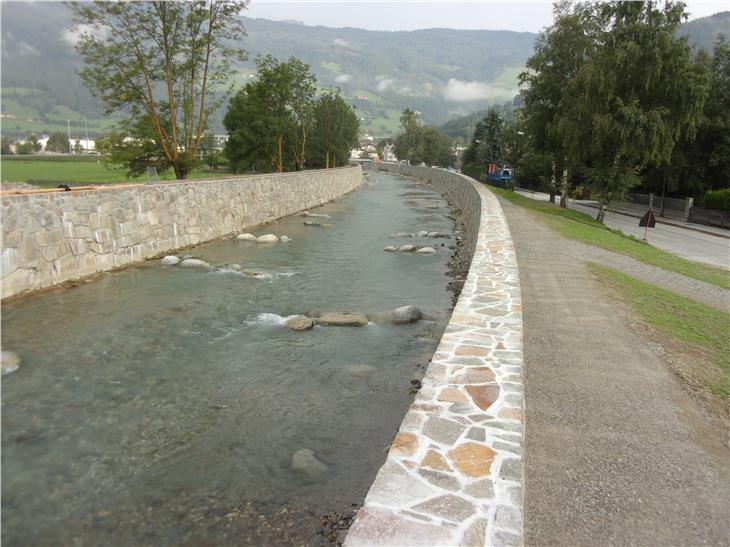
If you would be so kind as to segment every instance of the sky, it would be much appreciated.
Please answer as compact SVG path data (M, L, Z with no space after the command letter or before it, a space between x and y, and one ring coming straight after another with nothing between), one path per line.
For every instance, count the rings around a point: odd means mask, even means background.
M411 30L427 28L482 29L537 32L552 23L552 2L518 1L448 1L385 0L373 1L349 0L345 1L273 0L252 0L243 16L276 20L294 20L310 25L319 25L331 27L353 27L371 30ZM690 20L730 9L727 1L705 0L691 0L686 2Z

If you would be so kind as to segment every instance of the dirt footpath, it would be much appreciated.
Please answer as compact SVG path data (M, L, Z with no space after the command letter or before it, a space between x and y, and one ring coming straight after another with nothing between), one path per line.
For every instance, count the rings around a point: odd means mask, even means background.
M526 418L525 423L525 541L527 545L588 545L613 544L670 545L730 545L730 455L726 445L728 432L711 428L696 402L684 391L676 377L643 337L632 330L624 308L607 289L598 285L584 263L574 257L575 245L537 221L532 213L500 199L516 245L523 301ZM592 255L589 260L611 264L611 252L599 261Z

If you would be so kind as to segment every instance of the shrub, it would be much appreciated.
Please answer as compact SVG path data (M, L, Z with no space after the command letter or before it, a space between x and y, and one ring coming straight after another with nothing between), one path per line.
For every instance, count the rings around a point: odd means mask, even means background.
M703 202L705 208L726 211L730 211L730 188L725 188L723 189L707 191L704 195Z

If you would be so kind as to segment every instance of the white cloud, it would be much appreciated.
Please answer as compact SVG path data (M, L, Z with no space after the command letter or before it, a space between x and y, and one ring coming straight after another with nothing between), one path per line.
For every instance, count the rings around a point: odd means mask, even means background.
M26 42L22 41L17 44L17 53L20 55L30 55L39 56L40 52L37 48Z
M385 91L394 83L394 79L389 79L385 78L387 79L381 79L378 83L376 87L377 91L381 91L379 92Z
M336 46L339 46L344 47L349 45L350 44L346 41L339 38L337 38L333 40L333 44Z
M447 101L462 102L510 98L517 93L517 90L500 86L495 86L485 82L467 82L452 78L448 82L444 90L444 97Z
M340 74L342 75L338 75L335 79L335 82L340 83L345 83L349 82L352 78L352 76L348 74Z
M69 29L64 30L63 33L62 38L68 43L72 46L75 46L79 39L81 34L89 32L98 36L103 36L103 31L95 31L91 25L85 25L81 24Z

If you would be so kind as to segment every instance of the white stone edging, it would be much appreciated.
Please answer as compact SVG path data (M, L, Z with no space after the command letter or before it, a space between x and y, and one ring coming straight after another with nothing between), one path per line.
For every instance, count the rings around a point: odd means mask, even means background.
M474 252L468 276L443 337L428 367L422 386L404 419L387 456L345 541L345 546L402 545L521 545L523 541L523 392L522 313L518 271L514 246L506 220L496 197L481 184L466 176L433 169L393 165L380 168L428 180L436 184L438 179L453 187L455 183L471 185L478 196L479 221Z

